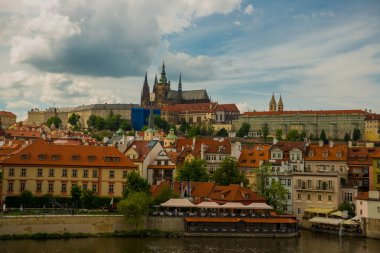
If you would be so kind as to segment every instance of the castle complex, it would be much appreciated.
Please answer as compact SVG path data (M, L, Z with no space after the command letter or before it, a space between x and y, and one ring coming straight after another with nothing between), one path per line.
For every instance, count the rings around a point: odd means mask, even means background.
M164 63L163 62L161 74L159 82L156 75L153 88L152 94L150 91L149 85L147 79L147 72L145 75L145 79L142 90L140 106L145 107L155 107L161 108L166 105L182 104L201 103L209 103L210 99L208 95L206 90L195 90L183 91L182 86L181 75L179 76L178 90L172 90L170 80L167 80Z

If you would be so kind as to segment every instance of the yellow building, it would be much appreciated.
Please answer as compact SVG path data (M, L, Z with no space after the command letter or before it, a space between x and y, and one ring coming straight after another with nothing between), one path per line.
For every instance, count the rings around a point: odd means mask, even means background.
M0 111L0 129L7 129L11 126L16 123L16 115L11 112L4 111Z
M369 114L366 120L365 121L365 126L364 139L367 141L380 141L380 114Z
M95 191L97 196L122 197L126 181L127 172L138 168L115 147L72 145L55 145L39 139L35 141L9 158L4 160L0 163L3 173L3 182L1 191L3 200L8 196L15 196L26 190L31 192L34 196L41 196L47 194L54 196L70 196L70 188L75 185L85 189L90 189Z
M372 166L370 166L370 190L375 191L380 191L380 152L377 152L377 153L373 155L372 162Z

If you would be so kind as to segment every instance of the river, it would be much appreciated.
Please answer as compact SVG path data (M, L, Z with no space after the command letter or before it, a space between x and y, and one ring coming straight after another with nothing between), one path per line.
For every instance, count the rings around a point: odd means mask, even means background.
M307 231L302 231L302 236L298 238L279 238L275 239L269 238L208 238L204 237L200 238L95 238L73 239L35 240L10 240L0 241L0 253L64 253L68 252L73 253L104 253L163 252L191 253L200 252L224 252L228 253L237 252L241 253L245 252L290 253L370 253L376 253L380 252L380 240L368 239L361 238L341 237L334 235L314 233Z

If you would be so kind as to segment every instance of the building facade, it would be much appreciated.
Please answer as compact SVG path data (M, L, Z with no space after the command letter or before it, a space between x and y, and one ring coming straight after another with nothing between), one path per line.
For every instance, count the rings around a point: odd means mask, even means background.
M54 196L69 197L71 187L78 186L84 190L87 189L93 190L97 196L121 197L125 188L127 173L138 168L133 163L114 147L70 145L55 145L39 139L10 157L1 162L3 177L2 196L3 200L8 196L20 195L20 193L27 190L36 196L41 196L47 194Z
M11 112L5 111L0 111L0 129L7 129L11 126L16 123L16 115Z

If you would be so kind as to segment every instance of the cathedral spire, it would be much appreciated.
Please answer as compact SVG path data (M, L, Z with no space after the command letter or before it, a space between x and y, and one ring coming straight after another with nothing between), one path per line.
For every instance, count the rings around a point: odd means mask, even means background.
M271 100L269 104L269 111L276 111L277 109L277 105L274 95L274 94L273 92Z
M282 112L284 107L281 95L280 96L278 104L278 109L277 107L278 111L281 111Z
M150 90L149 85L147 79L147 71L145 74L145 78L142 90L140 104L142 107L146 107L149 106L150 102Z
M179 79L178 88L178 92L181 93L182 93L182 84L181 79L181 75L180 73Z
M166 73L165 70L165 66L164 62L163 62L161 74L160 81L160 83L167 83Z

